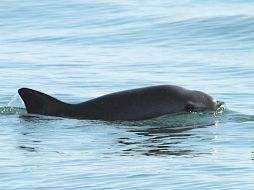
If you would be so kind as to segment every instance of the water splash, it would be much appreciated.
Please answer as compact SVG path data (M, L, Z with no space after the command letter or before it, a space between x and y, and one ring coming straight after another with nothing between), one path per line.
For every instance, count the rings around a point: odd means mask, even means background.
M21 108L25 108L24 102L23 101L17 92L11 99L9 103L8 103L6 107L14 107Z
M22 114L26 113L26 111L24 103L18 93L16 93L7 104L6 106L0 108L0 114Z

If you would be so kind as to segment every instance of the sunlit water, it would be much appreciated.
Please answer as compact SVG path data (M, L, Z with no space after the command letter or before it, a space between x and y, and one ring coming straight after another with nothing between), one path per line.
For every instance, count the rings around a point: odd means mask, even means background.
M254 189L254 35L254 2L241 0L209 1L116 1L112 0L92 1L62 1L2 0L0 4L0 158L0 189L96 189L124 190L131 189L145 190L152 189ZM74 103L81 102L100 95L121 90L160 84L172 84L203 91L224 102L224 108L215 113L196 113L167 116L146 121L134 122L110 122L68 119L31 115L27 115L25 110L17 95L17 90L22 87L33 88L54 96L64 101Z

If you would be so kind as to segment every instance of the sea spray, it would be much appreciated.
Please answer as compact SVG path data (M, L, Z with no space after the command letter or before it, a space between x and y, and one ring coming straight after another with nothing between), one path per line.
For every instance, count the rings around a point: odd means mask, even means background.
M16 93L7 104L5 107L0 108L0 113L3 114L17 114L26 113L25 108L25 107L24 103L18 93Z

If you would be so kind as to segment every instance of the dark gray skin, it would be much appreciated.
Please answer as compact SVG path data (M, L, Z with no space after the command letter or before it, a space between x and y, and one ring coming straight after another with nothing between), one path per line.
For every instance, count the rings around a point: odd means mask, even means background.
M133 121L150 119L168 114L208 111L215 111L220 105L215 102L212 97L202 92L193 90L189 90L173 85L162 85L158 86L155 86L122 91L105 95L79 104L71 104L65 103L43 93L31 89L23 88L19 89L18 91L25 104L28 113L35 114L72 118L96 120L114 121L118 120L125 121Z

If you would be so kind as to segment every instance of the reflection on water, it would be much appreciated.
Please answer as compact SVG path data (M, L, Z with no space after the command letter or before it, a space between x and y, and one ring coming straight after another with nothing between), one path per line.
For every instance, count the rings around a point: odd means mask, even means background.
M213 112L208 112L206 113L200 113L180 114L164 116L149 120L133 122L112 122L98 121L82 120L68 119L36 115L22 114L19 117L20 121L23 126L19 137L20 139L16 147L20 150L30 152L36 152L44 149L45 148L40 148L46 141L51 140L55 141L54 136L58 138L62 138L63 143L70 143L65 139L66 134L72 134L67 138L72 142L77 136L81 136L82 141L76 143L78 147L82 143L83 139L89 138L91 133L95 136L96 140L95 144L87 144L84 146L98 146L104 142L105 149L101 153L107 155L113 153L108 151L108 149L112 149L115 154L123 156L138 156L142 155L151 156L197 156L201 154L210 154L210 152L206 150L199 150L195 144L195 141L200 141L205 140L203 136L192 130L216 125L218 118ZM192 144L187 143L191 139ZM53 150L56 152L59 150Z
M174 139L169 139L169 137L165 136L160 136L162 137L158 137L150 138L142 142L142 141L138 142L134 142L130 139L119 139L118 143L126 146L127 147L122 150L121 156L136 156L140 155L151 156L185 156L192 155L192 157L195 153L194 151L187 147L181 147L176 145L181 144L180 139L178 141L174 141ZM189 136L187 134L185 137L181 137L182 139L183 140ZM134 148L127 148L131 145Z
M37 149L34 147L32 147L24 146L21 145L16 147L19 149L24 150L30 152L37 152Z
M113 150L114 153L121 156L138 156L142 155L149 156L176 156L193 157L212 154L211 147L207 146L207 144L212 144L215 137L212 133L207 135L202 133L202 129L215 127L220 123L224 123L230 121L240 122L247 121L253 121L253 116L242 115L225 109L225 107L223 107L214 112L207 112L183 114L178 114L168 115L149 120L128 122L121 121L115 122L97 121L83 120L67 119L55 117L37 115L25 114L23 109L17 108L8 108L9 113L15 113L19 112L19 117L24 126L24 127L21 133L21 141L17 145L17 149L29 152L35 152L40 151L40 144L44 140L35 140L34 136L38 136L41 132L42 126L51 126L44 129L46 133L50 133L51 130L56 130L60 133L68 134L68 130L71 130L71 139L75 138L76 135L88 135L91 133L97 133L104 138L108 140L104 145ZM113 128L113 130L119 130L122 132L108 132L109 128L104 126L109 126ZM107 152L107 148L101 153L107 155L113 152ZM2 113L6 113L6 108L2 108ZM70 120L70 124L66 125L66 120ZM203 148L202 143L207 143ZM89 131L85 130L89 127Z
M199 150L193 145L186 143L188 139L192 139L192 142L198 141L202 141L202 135L197 134L191 130L195 129L202 128L215 125L218 121L216 116L215 118L213 113L194 113L190 114L181 114L177 115L165 116L151 120L136 122L122 122L122 125L126 125L129 124L126 131L135 134L135 136L131 138L125 138L119 137L117 142L122 145L123 149L120 155L127 156L143 155L150 156L197 156L201 154L210 154L210 152L203 152Z

